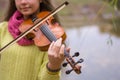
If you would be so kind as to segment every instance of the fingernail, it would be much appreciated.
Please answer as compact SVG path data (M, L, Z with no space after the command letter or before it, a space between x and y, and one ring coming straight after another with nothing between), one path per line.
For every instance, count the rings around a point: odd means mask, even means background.
M59 39L62 40L62 38Z

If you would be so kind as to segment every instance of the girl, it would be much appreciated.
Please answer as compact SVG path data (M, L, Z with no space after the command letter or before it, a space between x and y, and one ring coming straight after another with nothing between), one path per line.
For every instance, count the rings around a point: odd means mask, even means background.
M18 42L11 46L1 54L0 65L0 80L59 80L60 78L59 74L60 70L61 63L63 62L64 58L64 50L65 46L62 44L62 40L61 38L56 41L57 42L52 42L47 52L40 51L33 43L33 41L25 38L23 38L18 41ZM35 15L42 11L46 10L49 11L53 10L53 7L51 3L51 0L9 0L9 6L7 14L5 18L5 21L0 24L0 48L1 48L6 44L8 43L20 35L19 26L24 20L29 18L31 15ZM57 17L54 18L58 21Z

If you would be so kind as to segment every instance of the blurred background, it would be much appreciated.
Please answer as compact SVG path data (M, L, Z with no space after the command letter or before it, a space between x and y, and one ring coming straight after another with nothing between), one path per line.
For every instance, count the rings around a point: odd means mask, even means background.
M76 52L80 52L80 56L75 58L76 61L83 57L84 61L84 62L80 64L82 67L81 71L83 72L79 75L74 72L70 72L72 73L68 75L65 74L65 71L71 69L68 64L68 67L62 68L62 76L61 80L119 80L120 78L120 69L119 71L120 63L120 25L120 0L67 0L70 4L62 10L59 12L58 12L61 23L63 26L66 32L67 36L66 44L71 48L71 55L72 55ZM1 22L4 17L5 10L7 10L8 2L10 0L0 0L0 20ZM56 7L64 2L66 0L51 0L54 4L55 8Z

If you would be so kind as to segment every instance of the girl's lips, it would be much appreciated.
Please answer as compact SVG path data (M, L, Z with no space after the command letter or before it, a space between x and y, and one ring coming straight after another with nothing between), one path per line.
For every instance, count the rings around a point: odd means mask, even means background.
M30 9L27 7L23 7L25 8L21 8L21 10L26 11Z
M22 10L27 10L31 7L21 7Z
M23 7L25 8L20 8L23 9L28 9L28 7Z

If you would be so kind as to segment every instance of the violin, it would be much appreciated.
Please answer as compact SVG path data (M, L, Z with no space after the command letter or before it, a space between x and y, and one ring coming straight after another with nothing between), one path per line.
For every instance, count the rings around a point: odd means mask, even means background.
M61 37L63 39L63 43L66 38L66 34L63 28L62 29L62 25L61 27L57 21L56 23L56 19L55 21L54 17L50 17L48 20L43 23L42 24L39 28L39 26L25 36L26 38L31 40L32 39L34 41L35 45L39 47L40 50L44 51L48 50L48 48L50 44L53 40L50 39L52 38L56 37L57 39ZM19 29L22 33L29 29L32 25L38 21L43 18L51 12L45 11L40 12L37 16L34 15L31 20L31 18L30 18L26 20L25 19L23 23L21 23L21 25L19 27ZM50 36L53 35L54 35L54 37ZM50 38L49 40L48 37Z
M22 33L15 39L6 45L2 48L0 49L0 53L10 46L11 45L20 40L21 38L26 37L26 38L34 40L35 45L39 47L40 50L44 50L44 51L48 49L49 46L52 41L56 41L57 39L61 37L63 38L63 43L66 38L66 34L64 30L54 19L54 17L51 17L55 14L67 5L68 5L68 2L66 1L57 8L51 12L47 12L47 11L42 12L36 16L35 16L31 19L25 20L19 27L19 29ZM63 64L63 67L66 67L68 63L69 64L71 64L69 65L73 68L71 70L67 70L66 73L67 74L72 73L70 72L74 71L78 74L82 73L81 72L81 66L78 65L78 63L82 63L83 61L82 57L81 59L79 59L76 63L75 60L72 58L75 57L79 56L79 52L76 52L72 57L66 50L65 48L64 53L64 55L67 62Z

